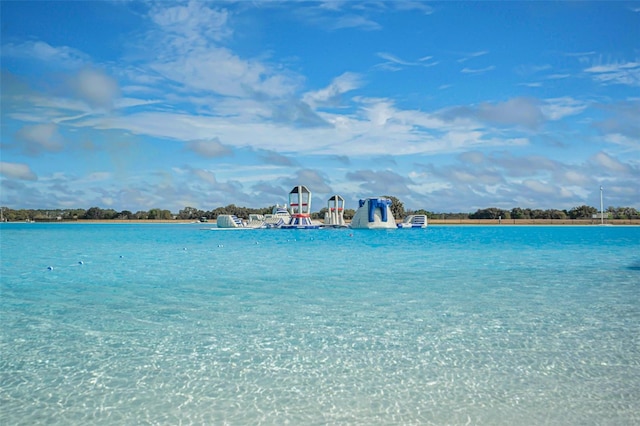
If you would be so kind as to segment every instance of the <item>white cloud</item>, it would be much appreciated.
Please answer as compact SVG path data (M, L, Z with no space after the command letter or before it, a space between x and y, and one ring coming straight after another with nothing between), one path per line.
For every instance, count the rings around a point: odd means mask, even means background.
M563 178L564 183L572 184L573 185L586 186L590 182L591 178L583 173L575 170L568 170L563 174Z
M396 56L386 52L379 52L378 51L377 56L390 62L395 63L400 65L404 65L413 66L417 64L413 62L404 61Z
M536 100L527 98L513 98L505 102L493 104L494 103L483 103L478 108L478 117L484 120L503 125L512 125L523 126L529 128L536 128L545 120L539 104Z
M231 154L231 150L227 147L222 144L218 138L215 138L207 140L200 140L190 141L186 143L188 149L201 155L208 158L212 158L224 156Z
M475 69L470 68L466 67L461 70L462 73L469 74L479 74L488 72L494 70L496 67L492 65L483 68Z
M32 155L38 155L44 151L55 152L63 150L63 143L62 138L58 132L58 126L52 123L48 124L44 124L28 125L23 127L16 133L16 137L21 144L27 154Z
M176 50L165 55L154 63L150 64L151 69L161 74L166 78L182 85L190 90L198 92L212 92L223 96L242 97L249 97L261 94L273 97L283 97L292 94L300 86L300 78L291 73L278 73L267 65L258 61L244 60L225 48L219 47L196 47L187 51Z
M629 172L629 168L626 164L622 163L613 157L603 152L600 152L592 157L593 162L598 166L602 167L607 171L615 173L625 173Z
M458 63L462 63L477 57L483 56L489 53L488 51L477 51L465 55L463 58L458 59Z
M528 179L521 183L522 189L530 193L527 196L539 198L540 196L544 197L548 197L552 199L562 196L558 193L562 190L556 185L548 182L538 180Z
M568 97L564 97L560 98L546 99L544 103L540 105L540 109L546 117L552 120L559 120L568 116L576 115L582 113L588 107L587 103Z
M72 80L72 86L77 96L92 108L107 110L112 110L115 100L121 95L117 81L103 72L95 69L85 68L78 73Z
M30 169L29 165L21 163L0 162L0 175L4 176L8 178L15 179L31 181L35 181L38 179L35 173Z
M333 79L331 83L326 87L317 91L309 92L305 93L302 98L304 102L314 107L318 105L322 105L339 106L341 102L341 95L358 88L362 85L361 77L359 74L347 72Z
M229 12L220 8L216 9L211 2L192 1L182 5L166 7L166 3L157 3L148 16L156 25L139 44L139 49L148 53L149 61L147 67L149 75L158 74L179 87L200 95L213 93L218 95L244 98L257 96L280 97L288 96L295 92L300 85L302 79L294 73L270 64L263 60L243 58L222 44L232 33L228 20ZM139 84L160 84L153 80L146 83L138 80Z
M193 174L203 181L211 185L216 185L217 181L214 173L207 170L199 169L195 169L191 171L194 173Z
M151 19L164 30L172 33L184 35L188 38L197 40L203 35L214 40L221 40L231 35L231 30L228 26L228 12L225 10L216 10L209 7L210 3L191 0L186 4L163 8L164 7L155 7L150 14Z
M404 0L406 1L401 1L391 2L392 6L399 10L414 10L422 12L426 15L430 15L430 14L434 13L434 9L428 4L424 2L420 1L410 1Z
M89 174L86 178L87 182L93 182L106 181L112 178L112 174L109 172L94 172Z
M585 72L590 74L595 81L607 84L620 84L632 86L640 86L640 62L616 62L613 63L594 65L584 70Z
M338 17L333 20L329 21L330 28L334 30L353 28L358 28L371 31L382 29L381 25L374 21L363 16L353 15L346 15Z
M419 66L427 68L432 67L438 64L440 62L429 62L432 58L432 56L427 56L420 58L415 62L409 61L404 60L390 53L386 52L379 52L375 55L387 61L375 66L379 68L390 71L398 71L402 70L406 67L412 67Z
M27 41L19 44L9 43L2 46L2 56L30 59L40 61L46 64L50 68L77 68L89 62L90 58L82 52L76 49L66 46L55 47L43 41Z
M609 134L605 136L606 141L613 144L628 148L634 151L640 151L640 140L631 138L621 134L615 133L613 134Z

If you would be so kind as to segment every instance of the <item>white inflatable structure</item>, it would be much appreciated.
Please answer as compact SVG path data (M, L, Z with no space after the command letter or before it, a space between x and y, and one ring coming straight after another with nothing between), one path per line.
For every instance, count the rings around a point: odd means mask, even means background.
M426 215L408 215L402 222L398 224L398 228L426 228L428 225L428 219Z
M344 198L338 195L334 195L328 199L328 210L325 214L324 223L323 227L345 227L347 226L344 219Z
M241 219L234 215L218 215L216 223L218 228L241 228L245 227L245 223Z
M359 207L352 220L350 227L356 229L397 229L396 222L390 207L392 202L388 199L383 197L367 198L363 200L359 200Z
M291 216L287 208L287 205L281 206L278 203L273 209L271 214L264 215L264 224L266 228L278 228L290 222Z
M289 223L280 226L281 229L317 229L321 226L313 223L310 218L311 208L311 192L303 185L298 185L291 190L289 194L289 202L291 217Z

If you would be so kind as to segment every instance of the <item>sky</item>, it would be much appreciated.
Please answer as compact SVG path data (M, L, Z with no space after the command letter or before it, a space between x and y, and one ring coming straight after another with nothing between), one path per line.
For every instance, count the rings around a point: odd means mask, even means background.
M640 208L640 2L615 2L227 1L1 1L1 110L0 205L16 209L95 208L136 211L160 208L176 212L189 206L206 211L231 204L257 209L287 202L292 187L304 184L312 193L312 211L319 211L335 193L345 198L347 208L357 209L359 198L387 195L397 197L406 209L439 212L471 212L488 207L566 209L584 205L600 207L601 186L605 206Z

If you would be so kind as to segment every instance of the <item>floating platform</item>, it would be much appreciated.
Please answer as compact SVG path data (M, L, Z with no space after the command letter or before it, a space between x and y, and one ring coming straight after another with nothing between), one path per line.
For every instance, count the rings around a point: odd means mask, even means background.
M367 198L363 200L359 200L359 207L354 216L351 222L350 227L354 229L397 229L395 219L390 208L391 204L391 200L383 197L377 197L375 198Z

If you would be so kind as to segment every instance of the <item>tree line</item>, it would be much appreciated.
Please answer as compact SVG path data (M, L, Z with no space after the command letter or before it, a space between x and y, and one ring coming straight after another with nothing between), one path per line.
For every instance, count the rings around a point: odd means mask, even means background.
M226 206L207 211L187 206L176 214L166 209L154 208L147 211L132 212L128 210L118 211L108 208L92 207L87 209L13 209L6 207L0 207L0 221L65 221L88 220L215 220L219 215L228 214L234 215L247 220L250 214L270 214L275 206L260 208L241 207L231 204ZM396 219L400 219L409 214L425 214L431 219L575 219L591 219L600 213L595 207L584 205L567 210L549 209L545 210L516 207L510 210L500 209L495 207L480 209L473 213L448 213L427 211L423 209L413 210L405 210L403 203L394 196L384 196L392 200L391 211ZM608 207L604 216L609 219L640 219L640 213L637 209L630 207ZM318 211L312 213L312 219L323 220L328 207L324 207ZM345 209L344 216L346 220L351 220L355 213L355 209Z
M469 215L469 219L570 219L590 219L600 215L600 211L592 206L583 205L567 210L548 209L548 210L521 208L517 207L510 210L506 210L495 208L480 209ZM640 212L634 208L630 207L608 207L604 212L605 218L626 220L633 219L640 219Z

